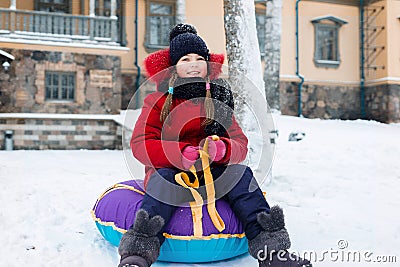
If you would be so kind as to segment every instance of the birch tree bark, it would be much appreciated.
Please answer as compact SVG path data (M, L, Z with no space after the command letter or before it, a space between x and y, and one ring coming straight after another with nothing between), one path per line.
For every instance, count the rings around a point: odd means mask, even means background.
M183 23L185 23L186 19L186 0L176 0L176 24Z
M265 55L264 59L265 63L264 77L265 85L266 98L269 105L272 110L280 110L280 97L279 86L280 64L280 50L281 30L282 12L281 14L282 6L282 0L271 0L266 2L266 14Z
M254 0L224 0L224 20L226 40L226 46L228 62L228 68L232 89L235 96L235 109L239 120L241 120L243 107L242 107L245 102L246 96L249 92L245 91L249 86L245 86L244 76L251 81L265 97L265 93L262 70L260 52L257 37Z
M224 0L224 17L229 78L232 89L235 96L235 116L246 133L248 133L249 141L248 165L252 168L254 175L260 184L272 175L270 171L274 152L274 145L268 141L269 134L273 128L272 116L267 108L260 53L257 35L254 0ZM249 188L249 190L255 190L255 188Z

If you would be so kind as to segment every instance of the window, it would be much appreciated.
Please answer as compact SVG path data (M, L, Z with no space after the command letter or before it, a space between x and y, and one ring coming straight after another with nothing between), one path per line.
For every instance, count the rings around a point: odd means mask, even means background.
M111 0L96 0L95 3L95 14L98 16L110 16L111 12ZM117 5L118 7L118 4Z
M327 25L320 25L318 26L317 35L317 46L318 52L317 50L318 59L320 60L333 61L338 61L337 44L337 29L335 26Z
M266 4L261 2L257 2L256 4L255 2L255 6L256 14L255 12L256 24L257 34L260 51L262 57L265 53L265 48L266 20Z
M315 19L311 21L315 27L315 43L314 62L317 67L327 67L336 68L340 65L339 42L339 30L342 25L348 22L332 16Z
M46 72L45 77L45 90L46 94L45 96L46 100L74 101L75 93L75 73L65 72Z
M41 11L49 12L64 13L70 13L70 0L36 0L35 5L36 3L36 10Z
M149 48L163 48L169 45L169 32L175 24L175 1L171 2L167 1L148 1L147 6L147 15L146 26L147 30L146 41L146 46Z
M119 42L122 46L126 46L127 42L126 38L125 25L125 13L124 9L123 2L122 0L116 0L116 6L117 26L118 38L117 42ZM103 16L107 17L111 16L111 0L95 0L95 15L98 16ZM95 29L100 32L103 31L104 24L100 23L98 25L98 29Z

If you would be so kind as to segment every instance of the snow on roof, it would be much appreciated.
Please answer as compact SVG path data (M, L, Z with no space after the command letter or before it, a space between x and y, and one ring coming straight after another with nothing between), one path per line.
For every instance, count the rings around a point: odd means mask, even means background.
M70 47L84 48L103 49L112 50L129 51L129 48L125 47L122 47L118 45L97 44L87 43L81 43L83 42L76 43L60 42L45 40L30 40L21 38L20 39L18 35L8 35L13 38L0 37L0 42L5 42L20 43L24 44L45 45L55 46Z
M0 113L0 118L6 118L4 119L13 118L35 119L73 119L94 120L114 120L115 118L116 117L121 115L95 114L64 114L42 113Z
M26 119L65 119L88 120L112 120L121 125L129 129L133 129L136 120L140 113L140 109L136 110L124 110L119 114L112 115L106 114L65 114L43 113L0 113L0 119L15 119L19 118Z
M1 55L8 58L9 59L13 60L16 58L14 56L0 49L0 55Z
M324 20L329 20L341 25L349 23L347 21L338 17L331 15L326 15L328 16L323 16L317 17L311 20L312 23L318 23Z

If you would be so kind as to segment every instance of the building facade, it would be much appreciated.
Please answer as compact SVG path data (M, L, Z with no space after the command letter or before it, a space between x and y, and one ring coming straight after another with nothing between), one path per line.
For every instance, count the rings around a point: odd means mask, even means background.
M110 136L117 136L118 126L116 122L104 122L105 116L117 114L128 107L140 107L141 100L147 92L135 93L146 75L142 66L143 59L150 53L168 46L168 32L173 25L182 21L195 25L200 35L205 39L210 50L215 53L226 53L225 44L223 1L207 0L200 1L186 0L5 0L0 2L0 49L14 58L1 56L0 79L0 141L5 138L3 132L7 130L13 130L16 149L29 148L99 148L103 145L107 148L117 147L118 138L104 137L104 132L110 131ZM288 115L332 119L372 119L384 122L400 122L400 52L398 48L400 27L400 1L392 0L371 1L337 0L282 0L282 23L280 81L280 94L281 112ZM265 45L265 1L256 1L256 17L261 56ZM39 130L36 137L27 137L33 130L24 130L24 125L42 125L53 125L48 130ZM59 125L72 126L62 120L73 120L79 126L69 131L62 130ZM97 122L100 130L83 131L85 123L94 127ZM103 116L96 121L96 116L79 118L73 114ZM52 114L69 114L69 116L53 118ZM70 145L75 136L82 142ZM32 118L32 113L40 114L40 118Z
M395 0L374 1L370 0L358 1L344 0L304 1L284 1L283 16L281 79L281 98L283 114L297 115L301 114L306 117L315 118L352 119L371 119L387 123L400 122L400 110L399 106L400 88L400 50L398 49L400 25L400 2ZM297 26L299 52L296 54L296 24ZM301 82L300 76L304 78L304 83Z

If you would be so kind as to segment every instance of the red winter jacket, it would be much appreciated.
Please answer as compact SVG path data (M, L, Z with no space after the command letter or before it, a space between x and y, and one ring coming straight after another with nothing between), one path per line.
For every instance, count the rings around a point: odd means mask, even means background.
M143 108L134 128L130 144L134 157L145 165L145 179L144 183L146 187L149 178L157 168L174 168L183 169L181 154L183 150L186 146L199 146L201 141L207 137L204 132L204 128L201 124L205 117L204 106L203 102L195 104L193 101L180 99L173 99L170 116L171 120L165 123L160 123L160 112L167 96L160 92L156 92L149 95L145 98ZM212 164L236 164L242 162L245 158L247 154L247 148L248 140L233 116L233 122L226 135L220 138L226 144L227 150L225 157L219 161Z

